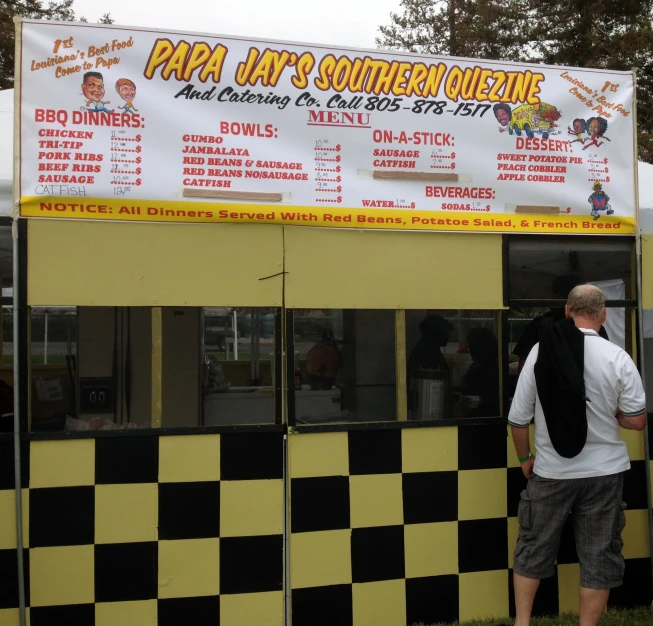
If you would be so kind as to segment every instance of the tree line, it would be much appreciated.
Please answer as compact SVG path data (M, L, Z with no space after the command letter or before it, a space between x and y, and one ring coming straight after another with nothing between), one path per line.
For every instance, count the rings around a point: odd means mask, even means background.
M380 26L377 46L389 50L404 50L421 53L617 70L637 70L638 147L640 160L653 163L653 1L629 0L401 0L398 13L391 13L389 24Z
M14 17L21 17L27 19L42 19L56 21L78 21L84 22L88 20L83 16L76 16L74 8L74 0L66 0L52 1L47 4L40 0L0 0L0 89L8 89L13 87L14 76L15 30ZM109 14L105 13L97 22L107 24L114 23Z

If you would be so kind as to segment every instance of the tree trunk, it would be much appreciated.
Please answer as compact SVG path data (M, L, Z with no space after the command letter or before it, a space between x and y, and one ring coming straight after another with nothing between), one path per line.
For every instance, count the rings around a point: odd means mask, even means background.
M455 13L456 5L456 0L449 0L449 54L452 56L459 56L456 28L456 17Z

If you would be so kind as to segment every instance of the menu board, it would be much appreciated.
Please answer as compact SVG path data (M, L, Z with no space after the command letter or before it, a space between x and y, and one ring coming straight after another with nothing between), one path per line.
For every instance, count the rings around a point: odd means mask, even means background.
M21 46L17 86L20 90L19 195L21 215L31 217L148 221L264 223L371 229L610 234L634 233L636 216L634 82L632 73L462 59L268 41L89 24L24 21L17 25Z

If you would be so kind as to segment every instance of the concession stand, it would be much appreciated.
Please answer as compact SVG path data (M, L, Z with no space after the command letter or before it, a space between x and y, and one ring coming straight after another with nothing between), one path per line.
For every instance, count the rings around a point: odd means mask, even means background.
M518 532L517 505L525 484L506 420L533 318L561 307L572 285L591 281L608 295L608 335L642 365L652 336L646 310L653 309L653 236L638 212L634 73L427 56L126 27L24 20L17 22L13 212L0 227L13 253L12 273L3 275L3 380L12 401L0 419L0 577L0 626L111 625L404 626L508 616L515 610L510 569ZM651 458L647 433L623 432L633 466L626 478L625 585L611 594L611 605L624 607L651 604ZM564 533L555 577L543 581L535 612L546 615L578 610L579 568L570 521Z

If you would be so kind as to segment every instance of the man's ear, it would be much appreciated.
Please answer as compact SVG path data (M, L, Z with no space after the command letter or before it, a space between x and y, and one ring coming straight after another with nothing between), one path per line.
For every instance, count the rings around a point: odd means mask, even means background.
M604 308L603 313L601 317L601 325L604 325L606 321L607 317L607 308Z
M565 316L566 318L570 318L571 316L569 310L568 305L565 305Z

